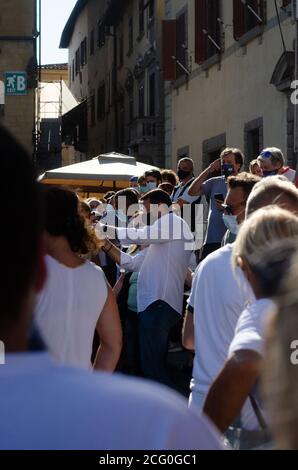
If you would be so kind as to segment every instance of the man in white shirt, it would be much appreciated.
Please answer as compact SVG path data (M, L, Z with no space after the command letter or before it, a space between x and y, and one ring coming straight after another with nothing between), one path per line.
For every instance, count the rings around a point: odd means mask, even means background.
M206 419L200 417L188 410L182 399L174 393L152 384L119 376L113 376L103 373L93 373L58 365L45 352L28 352L28 334L37 293L43 286L46 276L42 245L42 221L41 195L30 160L22 148L4 131L0 129L0 144L1 168L5 175L15 174L13 179L4 178L0 188L0 196L3 201L9 192L15 205L20 191L26 211L20 211L17 230L12 231L4 225L0 233L1 247L13 246L13 250L3 250L1 263L0 322L0 341L5 347L5 364L0 366L0 414L1 418L0 435L0 449L35 450L100 450L217 449L222 448L216 433ZM9 219L8 209L4 204L2 213L4 220Z
M233 245L229 244L210 255L200 264L194 276L192 288L186 315L183 334L183 343L186 348L195 350L195 354L193 370L193 376L191 382L190 406L202 409L211 383L220 370L226 358L229 346L234 334L236 324L241 313L249 302L254 301L254 296L247 283L243 282L241 288L235 279L231 264L231 258ZM236 224L240 225L244 220L246 202L252 189L259 180L256 176L242 173L236 176L232 176L232 184L229 188L224 207L234 218Z
M187 223L182 219L170 211L171 201L170 196L163 191L156 189L143 196L142 200L148 215L156 208L155 219L152 225L140 229L132 228L117 228L116 232L120 241L126 243L127 239L131 243L150 246L133 257L121 252L107 240L104 249L123 268L129 271L139 271L137 290L139 321L139 335L142 367L145 377L161 382L169 386L173 386L166 367L166 362L169 332L181 319L183 303L184 284L193 247L193 236Z
M180 184L175 187L171 197L173 203L177 203L181 206L186 203L193 203L198 200L198 196L191 197L188 193L188 189L194 181L194 163L192 159L186 157L179 160L177 168L177 173L180 183Z

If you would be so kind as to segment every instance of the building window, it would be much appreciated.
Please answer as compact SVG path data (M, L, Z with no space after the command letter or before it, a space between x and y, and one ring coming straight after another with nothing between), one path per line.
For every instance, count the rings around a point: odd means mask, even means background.
M73 59L72 61L72 81L76 80L75 79L75 63Z
M218 20L221 16L220 7L220 0L215 0L211 2L207 0L196 0L195 5L195 57L196 63L200 64L220 51L215 45L214 42L221 48L220 28L220 24Z
M177 150L177 162L178 162L183 158L189 158L190 156L190 150L189 146L185 146L180 148Z
M234 33L234 37L237 42L244 34L253 29L257 26L262 24L265 20L265 0L248 0L243 3L242 0L233 0ZM259 17L262 21L257 18Z
M187 12L183 12L177 19L176 30L176 60L177 58L176 67L176 78L178 78L185 75L185 69L187 69L187 52L186 54L187 46Z
M143 36L142 35L144 32L144 0L140 0L139 3L139 36Z
M98 88L97 111L97 118L100 122L101 121L105 119L105 107L106 109L105 103L106 99L105 101L106 96L105 83Z
M133 17L130 17L128 27L128 48L129 46L128 54L130 54L132 52L133 48Z
M95 33L93 28L90 34L90 56L93 55L94 55L95 47Z
M225 133L213 137L203 141L202 147L203 159L203 168L207 168L212 162L219 158L221 153L224 148L226 148L226 135ZM220 173L217 175L220 176Z
M95 125L95 96L93 93L90 98L90 127L94 127Z
M244 138L245 156L246 160L245 163L245 167L248 168L250 161L257 158L261 151L263 147L263 119L259 118L249 122L245 124L244 131Z
M152 73L149 77L149 114L151 117L155 116L156 112L155 106L156 92L156 86L155 73Z
M80 70L80 48L78 49L77 50L75 54L75 75L77 76L79 74Z
M122 32L119 38L119 66L120 68L123 64L124 58L124 40Z
M143 80L139 85L139 113L138 113L140 118L144 117L145 113L145 85Z
M105 44L106 39L105 28L102 22L100 22L98 23L97 34L97 44L99 48L103 47Z
M85 37L83 41L81 43L80 50L81 48L80 57L80 62L82 67L87 64L87 38Z

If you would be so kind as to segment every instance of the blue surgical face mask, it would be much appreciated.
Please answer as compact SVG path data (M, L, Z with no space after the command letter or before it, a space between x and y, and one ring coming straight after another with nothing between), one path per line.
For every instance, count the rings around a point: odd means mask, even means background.
M140 194L146 194L148 191L147 185L145 186L139 186L138 188L138 192L139 190Z
M278 170L263 170L263 177L276 176L278 174Z
M227 178L235 174L235 170L233 165L231 164L222 164L221 171L222 171L222 175L226 177Z
M223 220L226 227L232 234L237 235L239 231L240 227L237 220L237 216L231 215L223 214Z
M157 183L153 182L148 182L147 185L148 192L157 188Z

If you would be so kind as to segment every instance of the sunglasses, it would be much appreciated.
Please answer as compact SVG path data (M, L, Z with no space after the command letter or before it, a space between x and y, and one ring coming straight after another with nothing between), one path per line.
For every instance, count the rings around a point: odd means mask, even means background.
M272 157L272 153L268 151L263 151L262 153L261 151L260 157L265 158L270 158Z
M225 204L221 204L221 205L225 212L229 215L233 215L233 207L231 205Z
M234 215L235 208L242 205L246 205L246 201L243 201L241 202L235 206L234 206L227 204L223 204L221 205L225 212L229 215Z

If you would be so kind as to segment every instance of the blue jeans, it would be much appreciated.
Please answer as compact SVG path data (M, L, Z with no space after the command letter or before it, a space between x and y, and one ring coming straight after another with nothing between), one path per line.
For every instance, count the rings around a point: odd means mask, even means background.
M173 388L173 384L168 373L167 364L168 343L170 330L178 323L181 317L176 311L165 302L158 300L149 306L139 314L139 339L141 358L141 364L143 373L146 378L162 383Z

